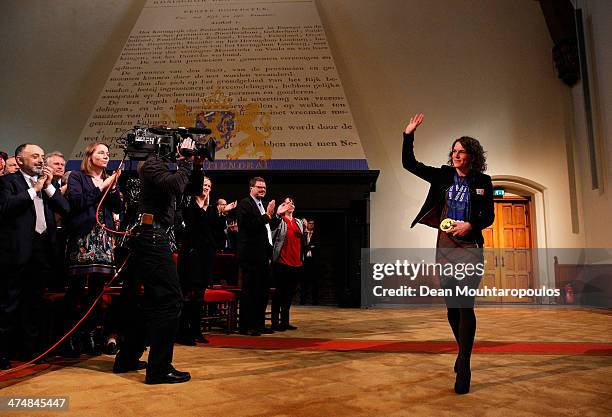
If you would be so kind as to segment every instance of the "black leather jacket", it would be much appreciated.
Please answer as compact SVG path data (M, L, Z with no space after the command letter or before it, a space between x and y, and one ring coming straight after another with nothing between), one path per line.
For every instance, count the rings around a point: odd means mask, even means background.
M428 166L416 160L414 153L414 134L404 134L402 157L403 167L407 170L431 184L426 200L418 214L411 224L411 228L420 223L438 229L441 221L445 204L446 194L449 188L453 184L456 171L452 166L444 165L439 168ZM466 220L473 226L470 233L460 239L475 242L481 245L485 242L481 231L492 224L494 220L493 187L491 177L483 173L471 172L466 177L470 193L469 219Z
M155 155L150 155L139 170L139 177L141 181L140 190L139 213L149 213L154 215L154 222L167 228L174 225L174 219L177 199L184 193L190 195L201 195L204 175L202 169L193 169L193 162L182 160L178 162L178 169L174 171L169 170L167 161Z

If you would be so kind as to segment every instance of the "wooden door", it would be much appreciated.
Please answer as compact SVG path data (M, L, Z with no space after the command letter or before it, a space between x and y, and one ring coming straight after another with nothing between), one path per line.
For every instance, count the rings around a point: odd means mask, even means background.
M487 288L501 288L501 270L498 265L499 261L499 250L496 243L497 235L493 224L493 225L483 230L484 245L485 272L479 288L489 287ZM502 302L501 297L478 297L478 301L493 302ZM495 205L495 216L496 222L498 217L497 213L498 209L497 205Z
M493 225L483 231L485 242L485 253L486 267L481 286L512 289L513 288L533 288L532 273L533 264L531 223L530 214L530 202L527 198L514 197L495 201L495 221ZM533 302L533 298L508 297L480 297L480 301L492 301L509 303L516 302Z

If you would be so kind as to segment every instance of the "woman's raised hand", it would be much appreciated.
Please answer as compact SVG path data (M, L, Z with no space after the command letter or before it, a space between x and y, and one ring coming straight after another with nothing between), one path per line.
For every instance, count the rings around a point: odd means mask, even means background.
M420 114L417 114L411 118L409 124L406 126L405 131L406 134L410 134L414 132L418 126L422 123L424 117L423 113L418 113Z
M237 201L234 201L234 202L227 204L223 210L224 213L227 213L232 210L237 206Z

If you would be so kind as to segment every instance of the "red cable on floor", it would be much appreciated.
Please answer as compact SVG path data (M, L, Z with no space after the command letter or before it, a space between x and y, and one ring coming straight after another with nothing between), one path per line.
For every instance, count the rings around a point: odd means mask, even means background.
M83 316L73 327L70 331L65 334L62 338L44 352L39 355L31 360L23 364L13 368L7 369L9 370L0 371L0 376L15 372L19 370L23 369L31 365L36 361L45 356L59 345L76 330L81 323L86 319L100 299L103 295L105 290L110 287L113 282L119 275L122 271L130 257L130 253L128 255L119 269L111 279L109 282L104 285L103 289Z
M25 368L31 365L36 361L45 356L60 344L75 331L78 327L88 316L103 295L105 290L110 287L112 283L122 271L126 264L131 254L128 255L119 269L109 282L105 284L100 293L80 320L74 325L72 329L67 333L58 341L44 352L27 362L14 368L11 368L0 372L0 376L2 376ZM96 220L99 226L108 232L120 235L128 235L130 231L121 232L106 227L99 219L99 213L108 193L116 183L118 177L115 175L108 187L106 189L96 209ZM123 164L123 160L122 162L113 175L117 173Z

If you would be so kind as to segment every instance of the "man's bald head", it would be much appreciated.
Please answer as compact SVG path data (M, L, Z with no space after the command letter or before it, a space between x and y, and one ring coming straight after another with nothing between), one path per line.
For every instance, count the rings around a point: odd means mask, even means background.
M36 144L23 144L18 146L15 152L15 157L20 169L29 176L37 175L41 175L42 173L44 162L44 150Z

